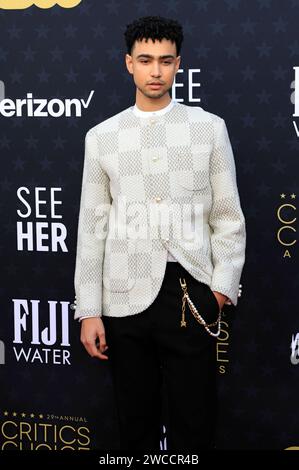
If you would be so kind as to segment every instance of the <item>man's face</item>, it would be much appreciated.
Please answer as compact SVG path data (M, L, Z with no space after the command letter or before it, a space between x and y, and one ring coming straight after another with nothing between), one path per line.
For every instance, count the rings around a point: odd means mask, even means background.
M162 41L149 39L143 39L140 41L135 41L130 55L126 53L126 65L128 70L133 76L135 84L139 91L146 96L150 98L160 98L170 89L173 83L175 75L179 67L180 61L180 56L176 57L176 44L166 39L162 39Z

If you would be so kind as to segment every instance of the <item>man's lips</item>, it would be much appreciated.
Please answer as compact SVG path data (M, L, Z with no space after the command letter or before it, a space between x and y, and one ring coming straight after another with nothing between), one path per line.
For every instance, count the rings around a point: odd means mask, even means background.
M150 83L149 86L155 88L161 87L163 85L160 83Z

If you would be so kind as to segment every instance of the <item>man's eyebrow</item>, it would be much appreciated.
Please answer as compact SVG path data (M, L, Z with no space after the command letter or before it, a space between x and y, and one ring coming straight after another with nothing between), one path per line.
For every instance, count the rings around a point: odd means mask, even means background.
M147 58L154 58L154 56L149 54L142 53L137 56L137 58L142 58L140 57ZM162 55L158 56L159 59L163 59L170 58L175 59L175 56L170 54L166 54L168 55Z

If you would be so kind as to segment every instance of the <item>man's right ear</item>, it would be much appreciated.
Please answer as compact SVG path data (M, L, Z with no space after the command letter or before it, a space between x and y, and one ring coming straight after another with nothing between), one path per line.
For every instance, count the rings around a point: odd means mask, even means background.
M127 53L125 56L125 60L127 69L129 72L129 73L133 75L132 57L132 56Z

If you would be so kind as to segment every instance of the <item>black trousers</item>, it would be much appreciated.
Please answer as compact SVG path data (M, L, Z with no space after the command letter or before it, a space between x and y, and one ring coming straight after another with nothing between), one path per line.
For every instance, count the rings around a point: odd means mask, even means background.
M152 304L142 312L124 317L102 317L105 328L108 348L107 353L109 359L114 387L119 424L120 442L120 450L135 450L160 451L161 425L165 424L166 432L167 451L193 451L213 448L217 411L216 364L216 340L196 321L186 303L186 327L181 327L181 309L183 292L179 282L181 276L186 280L190 297L205 320L210 323L217 319L219 309L217 300L209 286L196 280L177 262L168 262L161 289ZM163 399L162 390L165 394L166 411L162 421L162 407Z

